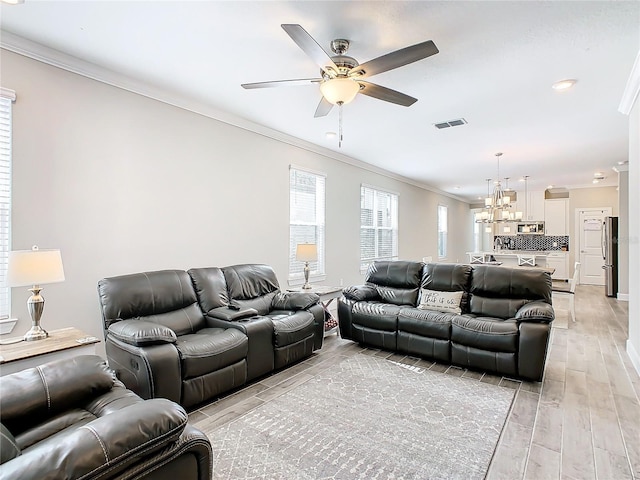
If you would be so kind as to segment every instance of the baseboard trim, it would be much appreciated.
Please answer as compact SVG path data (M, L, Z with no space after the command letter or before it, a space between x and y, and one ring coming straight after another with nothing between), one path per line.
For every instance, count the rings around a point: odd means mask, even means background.
M627 354L628 354L632 364L638 374L640 375L640 356L633 345L630 340L627 340L626 347Z
M628 302L629 300L629 294L619 293L617 295L617 299L621 301L625 301Z

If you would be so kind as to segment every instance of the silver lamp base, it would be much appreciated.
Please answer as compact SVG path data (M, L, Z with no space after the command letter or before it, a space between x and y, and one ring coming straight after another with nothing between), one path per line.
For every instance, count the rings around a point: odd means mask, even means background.
M23 340L26 341L33 341L46 339L48 337L48 333L38 325L35 325L24 335Z
M309 284L309 275L310 273L309 262L305 262L305 265L303 270L304 274L305 282L303 286L301 287L304 289L312 289L312 285Z
M41 288L35 284L30 290L32 294L27 301L27 307L32 320L32 328L24 335L23 340L26 341L34 341L46 339L48 337L48 333L40 327L40 321L44 307L44 299L40 294Z

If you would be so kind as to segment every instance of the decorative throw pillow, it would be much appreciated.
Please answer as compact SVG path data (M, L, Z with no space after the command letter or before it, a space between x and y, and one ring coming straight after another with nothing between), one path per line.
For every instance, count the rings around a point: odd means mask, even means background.
M457 291L451 292L422 289L421 292L421 301L418 307L419 309L440 311L441 312L461 314L461 310L460 305L463 293L463 291Z

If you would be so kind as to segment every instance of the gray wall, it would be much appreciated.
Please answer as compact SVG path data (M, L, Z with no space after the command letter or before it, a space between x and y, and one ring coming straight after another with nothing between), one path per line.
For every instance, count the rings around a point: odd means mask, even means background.
M618 177L619 191L618 189L619 207L619 232L618 257L619 261L618 278L618 297L624 299L628 300L629 288L629 189L629 177L628 170L619 171Z
M102 277L143 271L260 262L273 265L284 288L288 271L288 170L290 163L326 173L326 284L351 284L363 281L359 269L359 233L360 183L365 183L399 193L399 255L403 259L437 258L437 204L449 205L450 261L465 261L465 252L471 249L471 218L467 204L374 172L145 97L3 50L1 50L2 86L17 91L17 101L14 106L12 249L26 249L36 243L42 248L61 248L67 281L44 286L43 294L47 301L42 324L48 329L76 326L93 335L103 336L95 284ZM12 290L13 315L20 319L12 335L24 333L29 325L25 302L29 293L24 287Z

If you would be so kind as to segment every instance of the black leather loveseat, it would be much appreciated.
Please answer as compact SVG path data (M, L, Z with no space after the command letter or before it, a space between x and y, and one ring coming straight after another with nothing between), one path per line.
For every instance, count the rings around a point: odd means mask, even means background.
M394 262L375 262L368 271L364 285L348 287L343 290L344 297L338 300L338 313L341 336L363 344L471 368L485 370L503 375L538 381L542 379L551 326L554 316L551 300L551 279L548 273L540 269L514 268L486 265L442 264L398 261Z
M56 361L8 375L0 378L0 480L69 480L73 479L96 480L100 479L195 480L210 480L212 473L212 452L210 442L204 434L187 423L188 418L184 408L166 399L144 400L125 388L102 358L90 355Z
M324 329L324 312L317 295L298 292L281 292L273 269L266 265L251 264L225 267L196 268L188 271L170 270L140 273L102 279L97 285L105 330L105 347L109 363L126 386L144 398L162 397L175 401L186 407L193 407L258 377L307 357L322 346Z

